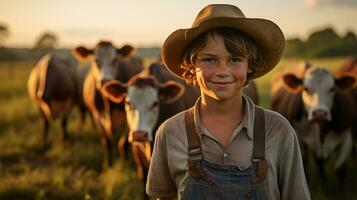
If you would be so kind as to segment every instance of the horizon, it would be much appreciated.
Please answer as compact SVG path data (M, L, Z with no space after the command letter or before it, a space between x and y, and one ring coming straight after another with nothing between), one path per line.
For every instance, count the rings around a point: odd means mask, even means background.
M281 0L276 0L269 2L261 2L245 0L238 3L234 0L216 1L209 0L192 2L185 0L173 3L168 1L156 0L149 2L142 0L123 2L112 0L101 1L89 0L79 0L75 1L65 0L61 1L47 0L14 0L10 1L0 0L0 24L6 25L9 31L9 35L4 41L4 46L16 48L32 48L39 36L48 31L55 33L58 37L58 43L57 48L70 48L77 45L82 45L90 47L94 46L98 41L103 39L112 41L116 45L128 43L141 48L161 47L164 40L169 34L178 29L190 27L198 12L205 6L212 3L226 3L237 5L248 18L261 18L268 19L278 24L287 39L299 38L305 41L311 33L330 27L342 38L349 30L357 34L357 23L353 20L357 19L357 0L292 0L288 2Z

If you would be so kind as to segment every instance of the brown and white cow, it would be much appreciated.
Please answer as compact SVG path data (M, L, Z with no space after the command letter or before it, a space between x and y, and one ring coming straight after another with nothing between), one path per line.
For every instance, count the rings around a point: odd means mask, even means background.
M297 132L303 151L305 170L306 170L308 158L307 150L312 150L314 157L317 162L321 175L325 177L323 164L325 160L331 157L332 153L336 152L337 157L334 163L334 167L337 171L337 175L344 180L345 172L346 162L350 155L353 143L352 138L351 127L357 120L356 116L357 112L356 103L348 89L354 84L355 78L347 75L343 75L336 77L326 70L319 67L312 66L305 62L293 70L279 74L272 84L272 109L279 112L289 120Z
M151 160L152 143L155 137L154 134L159 125L167 119L176 114L193 106L200 94L198 88L188 85L186 82L170 73L160 61L147 68L124 85L117 81L112 81L105 84L103 88L103 93L110 99L115 102L120 102L125 101L125 107L129 129L129 139L132 143L132 150L137 166L139 178L143 180L145 186L150 158ZM249 87L244 90L245 94L251 95L257 102L257 93L255 85L249 84ZM144 191L145 199L147 197Z
M133 155L137 165L138 176L143 181L145 186L151 155L153 141L155 137L154 133L159 125L165 120L174 115L192 106L195 102L199 95L198 89L188 85L183 81L172 75L160 64L153 64L134 77L125 84L115 81L109 81L104 85L103 90L106 96L114 102L125 102L125 106L127 121L129 128L129 140L131 143ZM143 191L144 198L148 198Z
M121 82L127 82L131 77L140 72L143 68L140 62L136 61L139 59L130 59L134 56L131 54L133 49L130 45L126 45L119 49L114 46L111 42L105 41L101 41L92 49L88 49L82 46L75 47L72 52L78 60L89 60L91 63L91 68L85 79L83 89L83 96L84 102L90 112L93 123L100 134L102 143L104 150L104 155L103 166L106 167L112 165L112 144L114 140L114 133L121 131L122 133L117 147L122 157L125 157L124 145L126 140L126 123L124 107L124 103L117 104L110 101L104 96L102 94L101 90L102 84L109 80L117 80Z
M82 127L84 120L85 108L80 94L81 89L81 83L83 80L81 74L86 73L86 68L79 69L76 63L64 58L51 54L47 54L39 60L37 64L33 68L30 73L28 81L28 92L31 98L37 105L44 120L43 138L46 140L48 136L49 124L52 119L61 118L62 120L61 125L64 139L68 139L68 135L66 127L68 116L73 105L77 105L80 112L80 120L79 127Z

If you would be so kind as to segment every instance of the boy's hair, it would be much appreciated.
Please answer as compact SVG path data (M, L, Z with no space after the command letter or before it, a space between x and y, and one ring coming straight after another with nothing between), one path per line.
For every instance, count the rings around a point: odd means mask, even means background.
M236 29L228 27L221 27L219 28L212 29L202 34L193 40L184 52L183 57L183 61L180 67L184 69L183 77L189 84L197 86L195 66L194 64L197 58L197 53L204 48L207 43L209 36L214 37L215 34L222 36L224 43L225 47L230 54L234 56L242 56L248 59L248 67L254 71L259 70L257 66L261 66L265 63L258 47L254 41L250 36ZM251 80L249 74L247 76L247 80Z

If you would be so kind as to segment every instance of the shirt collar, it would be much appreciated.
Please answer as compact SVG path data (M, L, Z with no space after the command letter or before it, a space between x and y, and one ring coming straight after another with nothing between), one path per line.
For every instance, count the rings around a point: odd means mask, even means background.
M240 126L242 127L241 131L244 127L246 129L246 133L249 139L251 140L253 139L254 123L255 110L253 101L247 96L246 95L242 95L243 104L245 109L245 112L242 121L240 122ZM199 97L196 102L194 106L194 119L195 123L196 131L199 136L203 136L201 135L204 134L204 128L199 114L199 110L201 99L201 97Z

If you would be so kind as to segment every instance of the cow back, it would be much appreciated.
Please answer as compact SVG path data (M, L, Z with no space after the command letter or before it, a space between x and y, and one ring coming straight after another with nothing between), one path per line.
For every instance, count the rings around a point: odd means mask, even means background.
M78 88L76 78L76 66L73 66L71 62L55 56L53 56L49 61L46 75L46 79L45 88L43 96L44 101L48 102L51 100L56 100L61 101L69 98L75 101Z

